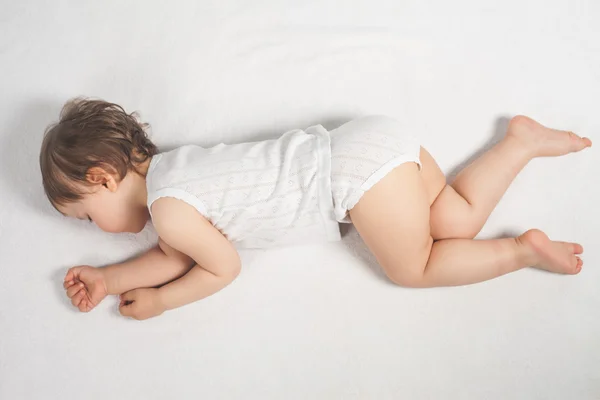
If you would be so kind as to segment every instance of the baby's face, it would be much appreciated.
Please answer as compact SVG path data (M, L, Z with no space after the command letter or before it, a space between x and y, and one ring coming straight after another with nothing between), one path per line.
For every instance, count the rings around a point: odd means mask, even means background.
M90 191L81 200L58 207L58 210L66 216L91 221L104 231L112 233L130 232L137 233L143 230L149 218L149 214L146 204L146 198L145 179L130 172L122 181L95 185L86 190Z

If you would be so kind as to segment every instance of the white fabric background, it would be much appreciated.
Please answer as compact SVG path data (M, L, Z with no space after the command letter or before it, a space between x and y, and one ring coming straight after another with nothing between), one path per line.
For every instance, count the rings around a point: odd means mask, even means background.
M100 2L60 1L3 1L0 14L0 358L0 398L5 399L283 399L596 399L600 397L600 258L598 251L600 162L597 147L579 155L535 161L521 174L492 216L481 238L539 226L556 239L579 240L587 247L584 270L579 277L566 277L528 270L471 287L425 290L399 289L386 281L352 228L340 243L243 253L244 271L232 285L210 298L142 323L122 318L116 313L116 299L110 297L91 314L78 314L69 306L60 284L67 267L83 263L101 265L130 257L156 241L151 228L137 236L105 234L86 222L69 221L56 214L43 196L37 159L43 128L57 117L64 100L80 94L105 98L137 111L153 126L153 139L164 148L192 142L204 145L273 137L289 129L323 123L328 129L364 113L381 113L404 119L448 173L495 139L506 123L504 117L524 112L551 126L574 130L600 141L598 110L600 87L600 5L597 1L506 0L489 6L475 0L435 1L209 1L139 2L113 0Z

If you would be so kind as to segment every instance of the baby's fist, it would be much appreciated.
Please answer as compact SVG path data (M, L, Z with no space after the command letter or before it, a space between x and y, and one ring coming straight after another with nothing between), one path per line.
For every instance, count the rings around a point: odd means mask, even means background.
M126 292L120 296L121 300L119 310L122 315L133 318L137 320L144 320L161 314L166 310L160 299L158 289L152 288L139 288Z
M89 312L105 298L107 294L105 279L102 269L89 266L78 266L69 269L64 279L63 285L67 295L70 298L73 305L83 312Z

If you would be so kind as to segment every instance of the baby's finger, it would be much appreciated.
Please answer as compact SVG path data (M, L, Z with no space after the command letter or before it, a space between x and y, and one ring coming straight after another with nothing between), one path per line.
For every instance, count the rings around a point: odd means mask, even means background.
M63 284L64 289L68 289L71 286L75 284L75 282L73 281L65 281Z
M69 288L67 290L67 295L69 298L73 297L73 295L83 289L83 283L79 282L69 286Z
M92 307L91 308L90 304L86 298L85 298L80 302L78 307L81 312L87 312L91 311Z
M77 278L80 272L84 266L76 266L78 267L73 267L68 270L66 275L65 276L64 281L72 281L76 279L74 278Z
M120 299L122 302L124 301L128 303L135 301L137 296L137 292L134 288L134 290L131 290L120 295Z
M78 283L69 287L66 292L68 297L70 298L74 296L77 293L84 288L84 285L82 283Z
M73 281L75 276L74 272L74 268L72 268L67 271L67 272L64 279L65 282L72 281Z
M81 290L75 294L71 299L72 304L76 307L79 307L79 305L81 302L85 294L85 290Z
M120 312L122 316L128 317L132 317L134 313L134 304L136 303L129 303L131 304L121 305L119 308L119 312Z

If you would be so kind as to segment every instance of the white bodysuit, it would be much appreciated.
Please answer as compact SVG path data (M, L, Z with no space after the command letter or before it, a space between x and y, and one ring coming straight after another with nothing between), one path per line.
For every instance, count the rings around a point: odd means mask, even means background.
M340 239L339 225L334 215L330 176L331 170L330 138L327 130L318 125L305 130L295 130L287 132L277 139L255 142L226 145L222 143L211 148L189 145L153 157L147 174L148 204L150 210L153 202L162 197L172 197L184 201L192 206L205 217L231 241L241 248L260 248L318 241L334 241Z
M420 145L414 137L407 134L397 120L383 116L368 116L351 121L329 132L320 125L287 132L277 139L228 145L222 143L211 148L189 145L153 157L147 174L148 206L151 212L152 203L162 197L173 197L189 204L205 217L239 248L261 248L324 241L335 241L340 239L339 223L351 223L349 212L358 202L363 194L395 167L406 162L416 162L420 167Z

